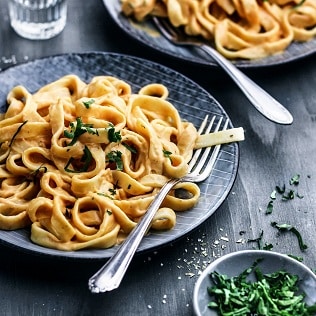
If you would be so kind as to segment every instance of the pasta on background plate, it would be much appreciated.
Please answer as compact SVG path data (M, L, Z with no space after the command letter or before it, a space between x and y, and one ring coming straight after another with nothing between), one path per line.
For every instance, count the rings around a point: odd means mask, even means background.
M156 193L167 180L173 177L181 177L187 174L189 161L199 136L192 123L182 121L176 108L167 100L168 92L167 88L160 84L151 84L143 87L137 94L133 94L129 85L120 79L109 76L96 76L87 84L74 75L67 75L54 82L48 84L32 94L23 86L15 86L7 96L8 108L0 124L0 229L11 230L31 226L31 241L45 247L68 251L86 248L108 248L121 242L135 226L146 211ZM190 209L197 203L200 193L199 187L192 183L180 183L166 198L154 218L151 228L158 230L172 229L176 223L176 212ZM181 188L187 192L186 198L177 197L176 188ZM200 143L205 142L202 137Z
M132 16L139 22L152 15L168 18L175 27L183 27L187 35L200 36L214 44L217 50L225 57L231 59L257 59L283 52L293 41L308 41L316 36L316 0L150 0L146 1L140 0L120 0L123 13L127 16Z

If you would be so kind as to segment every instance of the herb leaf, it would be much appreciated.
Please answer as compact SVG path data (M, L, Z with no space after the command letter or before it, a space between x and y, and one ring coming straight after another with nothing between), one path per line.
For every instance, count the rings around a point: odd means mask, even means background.
M165 150L163 150L163 153L164 157L168 158L172 164L172 157L171 159L172 152Z
M117 150L116 151L112 151L110 152L106 155L107 161L107 162L114 163L116 165L116 169L122 171L123 169L122 152L121 152Z
M9 147L11 147L16 137L21 130L22 128L28 121L27 120L25 121L18 127L11 140L9 144Z
M95 100L93 99L91 99L87 101L83 101L83 105L88 109L91 107L89 106L95 102Z
M75 160L71 157L64 168L64 169L66 172L75 173L85 172L87 171L92 160L92 156L91 152L87 146L85 146L83 151L84 153L80 161L85 163L83 165L80 169L76 170L67 168L69 167L69 165Z
M301 175L297 174L295 175L291 178L289 182L291 186L292 185L298 185L299 183L300 176Z
M299 246L302 251L306 250L308 247L303 241L302 237L298 230L296 228L289 224L279 224L275 222L272 222L271 225L276 228L280 231L289 231L295 234L298 240Z
M124 142L121 144L126 147L131 153L136 154L137 154L137 150L133 147Z
M122 138L120 132L121 131L118 131L116 132L114 127L111 123L110 127L107 128L109 142L120 142Z
M248 244L250 242L256 242L258 245L258 249L263 249L262 244L263 234L263 230L262 230L259 236L260 237L258 237L254 239L249 239L247 240Z
M76 120L76 124L72 122L71 124L70 122L70 131L66 130L64 132L64 136L73 140L67 145L70 146L74 145L80 136L85 133L88 132L89 134L98 135L98 131L94 129L92 124L87 124L83 123L81 118L77 116Z
M271 214L273 210L273 200L270 200L267 206L266 210L266 214Z

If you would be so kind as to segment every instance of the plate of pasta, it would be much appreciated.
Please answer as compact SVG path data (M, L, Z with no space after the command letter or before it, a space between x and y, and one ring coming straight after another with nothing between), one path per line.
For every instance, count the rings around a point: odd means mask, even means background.
M89 53L57 55L14 66L0 73L0 112L4 113L0 120L0 242L32 253L78 259L102 259L111 257L145 211L166 178L165 174L185 175L187 162L193 150L197 130L206 114L229 119L224 109L209 93L188 78L164 66L140 58L112 53L91 52ZM174 190L158 212L151 231L144 237L138 252L157 248L181 238L206 220L218 209L229 193L236 177L239 159L238 143L223 144L210 177L199 185L184 183L178 189L190 194L185 198L177 195ZM228 128L234 128L230 119Z
M212 45L216 44L216 48L239 68L251 68L273 66L290 62L307 56L316 52L316 0L261 1L253 0L226 1L228 0L213 1L209 0L191 1L176 0L168 1L155 0L151 1L123 0L108 1L102 0L110 15L118 26L131 37L160 52L186 61L204 65L218 66L215 62L201 50L195 47L173 45L161 35L150 19L150 15L161 16L169 18L173 25L183 27L187 34L199 35Z

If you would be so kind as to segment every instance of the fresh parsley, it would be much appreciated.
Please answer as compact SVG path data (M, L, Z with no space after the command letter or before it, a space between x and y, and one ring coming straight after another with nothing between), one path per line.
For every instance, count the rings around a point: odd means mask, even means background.
M302 237L299 231L293 226L289 224L279 224L275 222L272 222L271 225L279 230L279 231L284 232L289 231L295 234L298 240L299 246L302 251L306 250L308 247L303 241Z
M68 146L71 146L75 144L79 137L83 134L87 132L90 134L94 135L98 135L98 131L95 129L93 129L93 124L87 124L83 123L81 117L77 117L76 119L76 123L72 122L70 124L70 130L64 130L64 136L70 139L72 139Z
M172 164L172 157L171 159L172 152L171 152L167 150L163 150L163 153L164 157L168 158L171 162Z
M116 151L112 151L107 154L106 157L106 162L113 163L115 164L116 168L116 170L118 170L122 171L123 169L122 152L121 152L117 150Z
M112 124L111 123L107 129L109 142L120 142L122 138L120 132L121 131L115 131L114 125Z
M91 152L87 146L85 146L83 151L83 155L80 161L80 163L83 163L81 167L78 170L72 169L69 168L70 165L75 162L75 159L71 157L68 161L64 168L65 171L71 173L78 173L85 172L87 171L92 160L92 156Z
M91 99L87 101L83 101L83 105L88 109L91 107L89 106L95 102L95 100L93 99Z
M308 307L304 300L305 294L298 291L299 276L290 274L286 271L282 270L273 273L263 274L261 270L257 265L263 259L259 259L254 262L252 266L245 270L239 275L231 278L216 271L210 273L210 277L214 285L206 288L212 299L208 304L209 308L217 310L219 315L226 316L251 315L267 315L284 316L298 315L312 316L316 311L316 304ZM256 278L253 283L247 279L252 272Z

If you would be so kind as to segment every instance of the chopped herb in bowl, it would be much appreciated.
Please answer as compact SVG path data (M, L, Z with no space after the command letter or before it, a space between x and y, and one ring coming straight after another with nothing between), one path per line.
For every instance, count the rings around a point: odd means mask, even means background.
M220 315L227 316L276 316L280 315L285 316L307 316L316 315L316 276L313 271L300 262L286 255L264 250L245 250L231 253L220 258L211 263L203 272L195 284L193 299L194 312L198 316L216 316Z
M263 274L261 270L257 265L261 260L257 259L253 265L238 275L230 278L226 275L220 274L216 271L209 273L214 285L207 288L208 292L214 299L208 305L208 307L216 309L220 315L227 316L250 315L282 315L286 316L295 315L316 315L316 304L308 307L304 300L305 294L299 291L298 283L300 278L296 275L293 275L284 270L280 270L272 273ZM252 271L256 277L256 281L250 281L246 279Z

